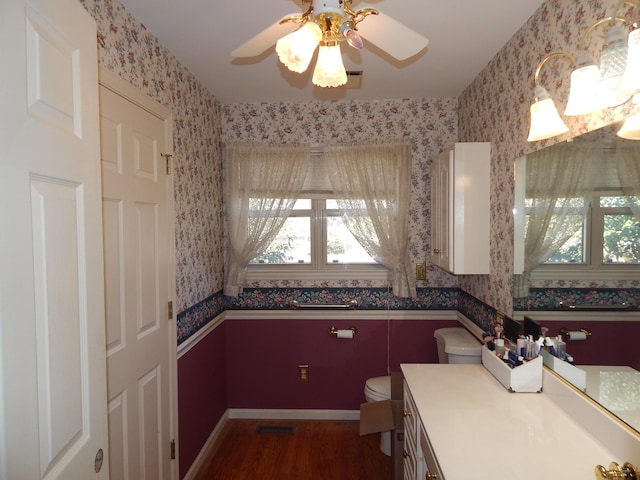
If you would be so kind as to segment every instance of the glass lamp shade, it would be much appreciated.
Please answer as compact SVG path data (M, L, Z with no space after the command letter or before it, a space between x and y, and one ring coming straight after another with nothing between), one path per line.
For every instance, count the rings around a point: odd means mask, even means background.
M527 141L531 142L550 138L568 132L569 130L562 120L552 99L544 87L540 86L536 86L535 91L535 102L530 106L531 122L529 134Z
M632 140L640 140L640 113L632 116L626 119L616 135L622 138Z
M612 25L608 30L606 35L605 46L602 51L600 61L600 80L599 95L605 107L611 107L619 105L625 102L629 99L629 95L621 93L620 89L627 61L628 44L628 36L626 30L618 25Z
M332 46L324 45L320 45L318 55L317 61L312 80L315 85L322 87L337 87L347 83L347 78L346 71L343 64L341 55L340 46L337 44Z
M308 21L301 27L295 31L278 40L276 44L276 51L280 60L288 69L297 73L303 73L307 68L313 56L315 50L322 37L322 32L319 26L312 21Z
M625 94L631 95L640 92L640 28L637 28L630 33L628 39L628 52L625 70L620 90Z
M600 70L586 52L579 51L577 61L578 66L573 71L571 75L571 83L569 96L564 114L570 116L588 114L604 108L598 95L600 79Z

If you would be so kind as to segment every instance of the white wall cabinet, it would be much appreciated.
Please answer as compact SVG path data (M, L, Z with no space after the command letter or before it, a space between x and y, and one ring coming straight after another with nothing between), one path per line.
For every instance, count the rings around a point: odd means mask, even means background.
M457 143L440 154L433 162L431 168L431 263L453 274L490 274L489 238L490 234L490 142L474 142L472 143Z

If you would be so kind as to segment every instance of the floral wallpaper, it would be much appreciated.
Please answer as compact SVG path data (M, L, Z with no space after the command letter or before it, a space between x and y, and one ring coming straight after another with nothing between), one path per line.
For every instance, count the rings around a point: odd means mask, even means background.
M80 0L97 23L100 64L112 71L161 104L171 109L173 113L174 182L176 246L177 311L181 312L222 289L223 248L221 230L222 194L220 160L220 104L206 88L200 84L156 38L116 0Z
M353 101L239 104L222 106L223 127L222 138L224 142L292 143L297 142L320 143L363 143L380 139L403 139L411 143L412 153L412 164L410 212L410 250L413 263L427 262L427 280L418 282L417 287L448 287L457 286L457 279L429 264L430 239L429 235L430 201L429 169L432 159L450 145L456 141L458 119L456 98L434 99L425 98L376 101ZM365 280L351 281L327 281L320 279L313 281L259 281L249 286L257 288L313 287L385 287L386 283Z
M79 0L98 23L99 62L174 112L174 137L177 281L178 320L184 338L229 306L221 296L224 245L221 156L220 143L238 141L281 143L299 142L322 143L366 142L375 139L405 139L411 143L413 158L410 239L412 261L427 263L427 280L417 282L420 290L442 288L446 297L449 288L460 287L458 308L474 317L480 309L480 325L488 325L494 308L508 313L512 312L512 215L513 193L512 161L521 155L611 123L640 107L628 104L587 116L567 118L571 133L546 141L527 143L529 107L533 93L533 73L539 61L550 52L561 49L575 56L583 31L597 19L612 15L618 0L547 0L458 98L427 98L369 101L291 102L221 105L165 47L116 0ZM490 141L492 146L491 189L491 275L454 277L429 264L430 236L429 172L432 159L454 141ZM278 289L306 289L310 296L319 289L331 292L354 288L369 289L375 299L386 285L364 280L343 282L318 280L314 281L262 281L249 285L247 302L267 291L276 296ZM565 105L571 66L561 57L546 63L539 78L559 105ZM588 50L595 55L603 43L604 29L598 29L589 37ZM611 287L605 281L586 279L571 284L573 289ZM638 285L626 283L615 286L637 292ZM562 288L562 284L546 284L533 287Z
M533 96L533 74L540 60L550 52L560 50L576 56L579 43L587 28L601 18L613 15L617 0L548 0L511 39L464 92L459 96L459 141L488 141L492 142L491 255L491 275L461 278L460 287L478 299L504 312L512 312L513 206L513 160L525 154L619 120L633 108L632 102L590 115L564 118L571 131L567 134L545 141L528 143L529 109ZM565 57L559 57L546 63L541 71L540 80L553 98L561 113L566 104L572 67ZM601 27L588 36L587 49L596 59L604 39L605 28ZM607 283L594 279L585 279L571 284L571 288L592 288L607 287ZM638 290L635 290L635 302L638 303ZM561 281L555 286L562 287Z

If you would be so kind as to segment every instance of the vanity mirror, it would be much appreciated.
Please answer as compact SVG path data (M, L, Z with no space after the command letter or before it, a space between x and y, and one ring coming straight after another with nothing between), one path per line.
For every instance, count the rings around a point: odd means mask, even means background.
M640 223L634 213L631 203L626 203L627 185L622 183L635 177L627 172L620 181L616 170L627 155L637 163L640 156L640 141L626 140L616 136L621 124L614 124L577 137L570 141L551 146L516 161L514 223L514 318L521 323L524 315L529 315L548 328L552 336L565 327L577 331L584 327L594 328L594 336L583 342L567 342L567 351L573 354L577 366L547 358L546 365L640 433L640 351L635 343L640 336L640 292L636 279L640 277ZM563 190L552 192L559 182L568 196L596 199L599 217L593 214L582 224L582 212L588 209L589 201L568 201L560 216L555 206L555 218L538 219L543 230L545 223L562 223L557 219L579 222L568 228L579 232L542 268L532 269L536 262L525 252L531 252L533 247L525 244L525 221L531 221L534 202L524 200L533 194L524 172L527 162L539 162L537 166L548 164L549 170L540 169L538 192L544 203L551 197L562 197ZM608 228L616 234L617 246L603 239L598 246L588 235L598 228L602 232ZM573 167L575 163L585 164L589 162L594 166L592 172ZM547 254L538 247L537 254L543 259ZM542 234L541 243L550 241ZM557 246L550 244L549 248L557 250ZM547 303L541 307L542 296Z

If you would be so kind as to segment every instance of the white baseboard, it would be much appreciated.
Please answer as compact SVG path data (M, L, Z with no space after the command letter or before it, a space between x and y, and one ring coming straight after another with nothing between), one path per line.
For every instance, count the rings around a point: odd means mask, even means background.
M360 416L359 410L326 410L304 409L229 409L227 412L229 419L266 419L289 420L359 420Z
M223 427L229 418L228 409L222 416L208 438L183 479L184 480L192 480L198 472L204 461L208 456L220 434Z

